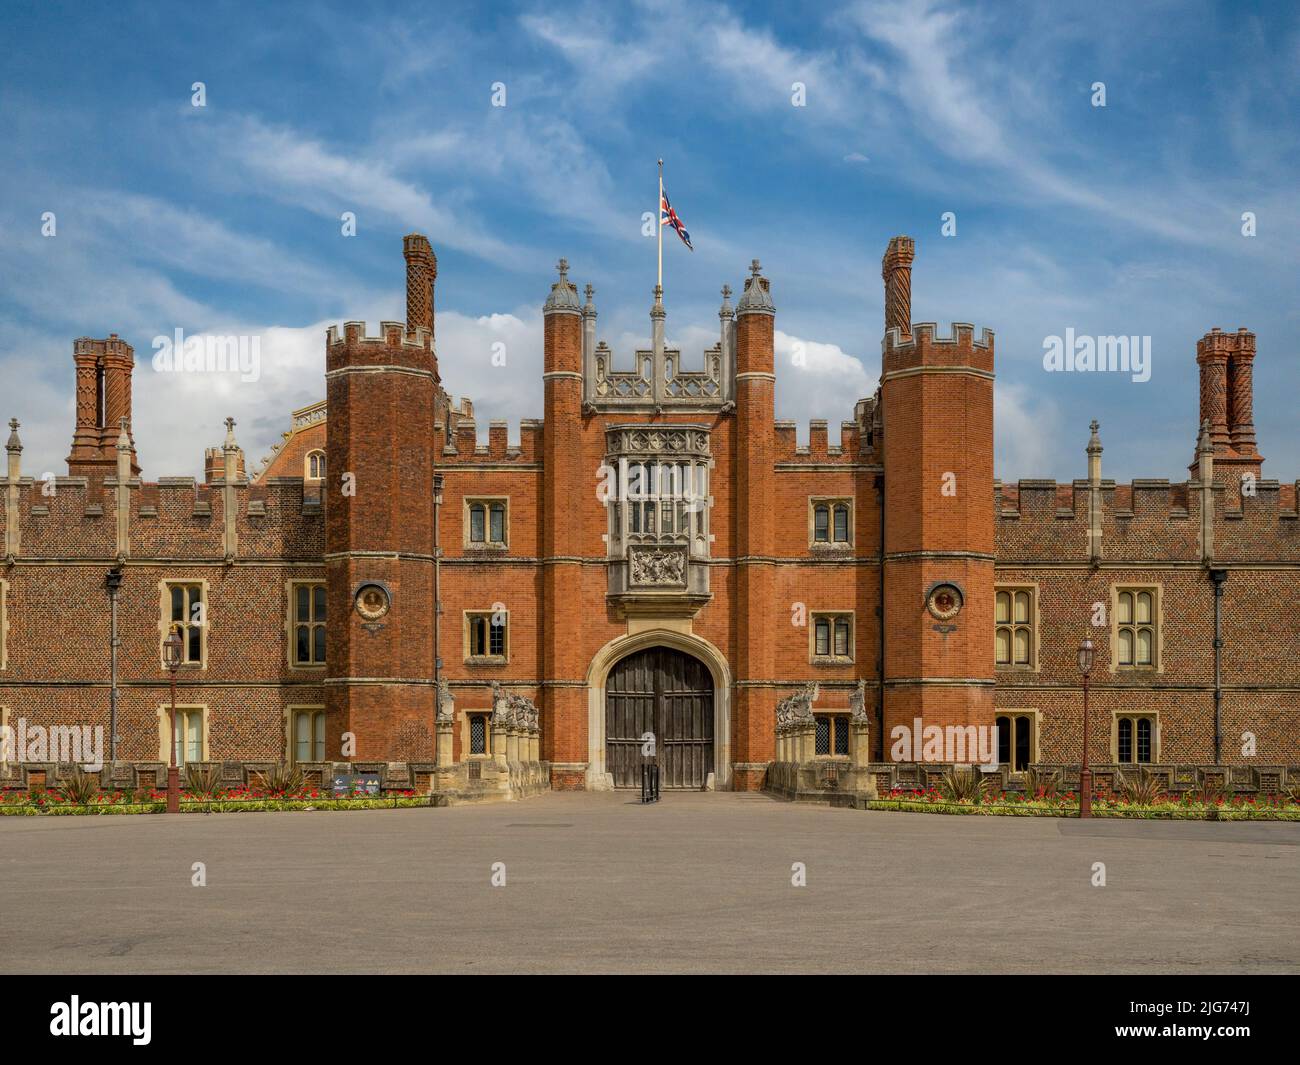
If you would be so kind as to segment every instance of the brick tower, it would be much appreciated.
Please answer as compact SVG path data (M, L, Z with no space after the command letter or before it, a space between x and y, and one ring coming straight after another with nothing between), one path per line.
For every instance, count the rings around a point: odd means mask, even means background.
M595 494L596 464L583 459L583 311L575 285L567 279L568 261L560 259L557 278L544 305L544 398L543 461L546 474L542 489L542 549L546 561L542 577L543 616L549 620L542 631L542 673L552 684L546 689L541 757L553 763L552 786L559 788L582 788L588 755L586 672L590 656L584 653L583 614L587 607L583 594L583 522L575 515L583 513L580 503Z
M351 733L355 741L354 759L434 761L433 530L434 417L438 386L437 363L431 336L435 259L426 237L406 236L408 323L383 322L379 338L366 337L364 322L346 322L342 338L332 326L327 338L326 554L327 608L330 619L327 676L327 758L340 758L342 734Z
M774 757L773 706L776 700L771 682L774 675L778 624L789 616L789 604L777 603L773 557L775 553L775 517L772 502L775 495L775 377L774 332L775 310L768 279L761 276L759 260L754 260L736 309L736 483L735 487L736 565L734 610L736 691L732 731L732 756L737 765L733 786L737 791L761 788L762 772L754 767Z
M117 465L117 445L122 417L127 420L132 475L138 476L140 472L131 433L133 347L114 333L105 339L78 338L74 343L74 358L76 369L76 421L71 451L67 459L70 476L104 476L114 473Z
M986 329L977 341L969 324L953 324L951 338L936 338L934 324L910 324L910 276L915 243L908 237L893 237L882 262L886 313L881 385L885 434L884 652L884 750L889 758L893 727L922 719L924 725L993 724L994 679L993 334Z

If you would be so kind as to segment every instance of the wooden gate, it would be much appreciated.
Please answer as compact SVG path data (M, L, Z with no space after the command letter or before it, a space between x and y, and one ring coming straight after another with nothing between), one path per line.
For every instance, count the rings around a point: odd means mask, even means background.
M714 768L714 697L711 673L701 661L675 649L655 647L625 657L610 671L606 684L606 766L617 787L640 787L643 735L653 732L662 788L701 788Z

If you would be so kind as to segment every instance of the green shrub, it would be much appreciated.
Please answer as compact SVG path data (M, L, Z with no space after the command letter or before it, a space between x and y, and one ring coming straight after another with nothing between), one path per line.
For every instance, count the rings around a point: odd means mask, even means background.
M1023 777L1026 797L1030 799L1039 798L1053 798L1059 793L1061 779L1059 771L1044 771L1031 769L1025 771Z
M205 800L214 797L220 789L221 781L221 768L218 764L202 765L191 764L186 767L186 787L194 797Z
M1118 781L1120 794L1129 803L1146 806L1152 805L1162 795L1162 779L1145 768L1139 768L1136 773L1125 773L1120 775Z
M940 791L947 800L955 802L968 802L978 805L988 790L988 784L978 767L956 767L945 773L940 783Z
M98 776L88 773L78 766L71 775L62 782L62 793L69 803L85 804L90 802L99 789Z
M271 796L281 796L295 794L304 788L304 775L297 765L282 761L270 769L259 772L263 789Z

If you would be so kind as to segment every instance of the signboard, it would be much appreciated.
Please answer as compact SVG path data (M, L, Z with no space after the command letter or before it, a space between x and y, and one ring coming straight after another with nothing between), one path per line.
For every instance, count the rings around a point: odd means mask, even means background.
M332 778L332 792L335 797L346 797L350 795L371 796L376 796L380 794L380 778L378 773L361 773L357 774L341 774Z

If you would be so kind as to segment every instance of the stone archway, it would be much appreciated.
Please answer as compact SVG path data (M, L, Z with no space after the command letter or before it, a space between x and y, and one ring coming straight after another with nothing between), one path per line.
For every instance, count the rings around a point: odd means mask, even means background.
M677 651L699 661L708 672L713 691L712 765L709 770L714 776L714 786L722 791L731 785L730 710L731 681L729 668L721 652L707 641L693 635L667 629L649 629L611 640L593 658L587 677L589 699L588 714L588 766L584 785L591 790L613 789L614 781L607 765L607 683L611 672L621 661L638 652L658 647Z

